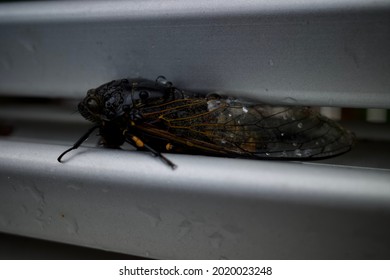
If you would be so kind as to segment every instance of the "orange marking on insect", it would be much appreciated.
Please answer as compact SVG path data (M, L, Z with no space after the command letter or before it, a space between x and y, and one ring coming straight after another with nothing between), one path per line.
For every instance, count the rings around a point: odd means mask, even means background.
M173 145L171 143L167 143L166 146L166 150L169 151L173 149Z
M142 140L135 136L132 136L131 139L133 140L137 147L141 148L144 147L144 144Z

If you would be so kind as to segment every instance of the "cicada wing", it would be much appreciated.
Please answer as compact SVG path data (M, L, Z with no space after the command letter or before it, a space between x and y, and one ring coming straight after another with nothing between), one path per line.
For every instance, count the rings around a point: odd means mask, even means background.
M266 115L267 109L260 110L259 106L253 106L253 110L260 113L263 117L261 122L256 123L260 130L265 131L264 141L260 141L263 145L260 144L260 149L257 149L256 154L258 156L307 159L314 158L324 158L334 156L349 151L353 144L354 140L354 135L340 126L338 123L323 116L317 112L307 107L275 107L267 108L272 113Z
M235 104L231 104L220 112L217 123L224 123L213 131L213 141L218 142L223 146L241 153L246 156L270 158L306 159L331 157L348 151L351 147L354 141L354 135L340 126L338 123L323 116L307 107L277 107L254 104L241 104L237 102Z
M142 135L145 142L151 145L157 149L161 152L171 152L191 154L203 154L219 156L229 156L232 152L224 148L219 145L213 143L210 140L206 141L198 137L191 138L186 134L173 133L150 124L145 124L135 127L139 135Z
M167 138L181 146L193 150L197 150L202 154L218 154L235 157L249 157L299 159L321 158L333 156L348 151L351 147L354 140L353 134L343 128L337 123L323 116L307 107L279 107L243 102L230 98L213 99L201 98L188 98L147 108L142 112L149 127L149 132L153 135L157 135L162 139Z

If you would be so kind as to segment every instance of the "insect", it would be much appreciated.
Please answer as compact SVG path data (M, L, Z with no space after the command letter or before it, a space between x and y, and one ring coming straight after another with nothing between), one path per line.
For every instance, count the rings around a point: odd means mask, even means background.
M256 103L216 94L203 95L190 93L177 88L161 75L154 81L138 79L134 80L124 79L111 81L87 92L87 96L78 104L78 109L82 116L95 124L74 145L59 156L57 161L61 162L63 156L70 151L78 148L97 128L102 138L102 144L107 147L119 147L126 142L142 150L148 150L161 159L173 169L177 166L160 153L168 152L244 158L265 159L307 160L332 157L349 151L354 143L354 134L342 127L336 122L325 117L307 107L290 106L282 107Z

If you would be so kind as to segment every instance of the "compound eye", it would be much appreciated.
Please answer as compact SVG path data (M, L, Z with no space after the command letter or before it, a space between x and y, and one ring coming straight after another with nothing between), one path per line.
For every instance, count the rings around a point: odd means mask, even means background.
M88 98L90 99L86 100L86 106L90 112L94 113L98 113L99 111L99 103L93 98Z
M149 98L150 95L148 91L143 90L143 92L142 90L139 94L139 98L144 101Z

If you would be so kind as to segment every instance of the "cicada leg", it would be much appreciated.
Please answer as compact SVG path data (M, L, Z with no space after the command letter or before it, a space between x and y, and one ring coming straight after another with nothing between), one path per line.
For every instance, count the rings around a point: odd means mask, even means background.
M155 156L159 158L165 163L171 167L172 169L176 169L177 167L177 165L176 165L163 155L159 152L150 146L145 143L138 137L134 135L127 135L126 140L126 142L131 143L129 144L134 145L138 148L141 149L145 149L152 153Z

